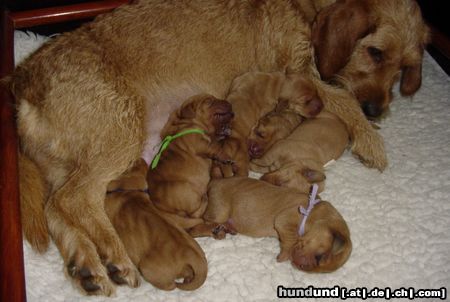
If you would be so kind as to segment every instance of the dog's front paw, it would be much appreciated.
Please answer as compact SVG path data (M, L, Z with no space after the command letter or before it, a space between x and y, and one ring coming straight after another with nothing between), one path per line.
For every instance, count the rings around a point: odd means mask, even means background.
M127 285L133 288L139 287L140 283L140 279L139 274L134 265L119 265L110 263L106 265L108 273L110 279L115 283L119 285Z
M96 295L115 296L115 286L109 278L105 268L97 259L93 261L89 261L89 259L82 259L85 261L80 261L81 259L77 257L79 259L73 259L66 267L66 271L67 275L71 278L76 287L80 288L85 294L90 295Z
M368 131L358 131L354 133L352 148L352 153L358 157L365 166L372 168L376 168L381 172L387 167L388 163L385 151L384 144L382 137L372 128L368 128Z

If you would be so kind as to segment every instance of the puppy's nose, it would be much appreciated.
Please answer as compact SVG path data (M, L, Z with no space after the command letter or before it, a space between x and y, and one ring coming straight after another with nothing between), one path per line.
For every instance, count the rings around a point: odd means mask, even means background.
M262 156L264 150L263 149L260 145L253 141L251 141L247 144L249 144L248 152L250 157L253 158L258 158Z
M362 109L364 113L367 117L371 117L374 118L378 117L382 114L383 110L378 104L372 102L366 101L362 103Z

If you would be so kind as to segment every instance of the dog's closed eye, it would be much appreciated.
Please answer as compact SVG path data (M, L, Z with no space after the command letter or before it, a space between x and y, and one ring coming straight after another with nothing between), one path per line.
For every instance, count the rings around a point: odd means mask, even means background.
M371 46L367 48L367 51L375 63L379 64L380 63L383 61L383 51L380 49L376 47Z

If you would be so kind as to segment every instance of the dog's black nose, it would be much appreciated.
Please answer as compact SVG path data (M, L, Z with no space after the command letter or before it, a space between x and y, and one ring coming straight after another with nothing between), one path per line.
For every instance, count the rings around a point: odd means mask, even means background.
M362 109L364 113L367 117L371 117L374 118L378 117L382 114L383 110L382 109L378 104L371 102L365 101L367 102L363 102L362 107Z

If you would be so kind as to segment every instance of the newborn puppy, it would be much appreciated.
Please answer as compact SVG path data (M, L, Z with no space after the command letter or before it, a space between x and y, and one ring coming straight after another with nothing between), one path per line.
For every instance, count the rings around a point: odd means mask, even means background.
M207 275L207 263L204 253L196 241L183 230L172 224L161 216L150 200L145 176L148 168L145 161L141 159L128 171L122 174L120 178L109 183L105 203L105 209L128 254L145 279L159 289L170 290L177 288L184 290L194 290L203 284ZM111 273L110 277L119 284L123 282L114 275L114 267L107 268ZM177 279L184 279L179 283Z
M283 101L280 101L275 109L264 116L263 116L253 128L248 139L248 152L251 158L259 158L277 141L287 137L304 119L303 117L296 113L286 109L287 102Z
M236 154L237 172L238 175L247 176L249 163L248 146L247 140L253 127L261 117L273 110L277 105L280 100L286 103L287 109L305 117L314 117L322 110L323 104L317 93L315 86L311 80L299 73L290 74L286 75L280 72L267 73L259 72L249 72L240 76L233 80L227 99L233 106L235 117L232 126L233 131L231 136L235 139L232 143L237 145L237 149L240 154Z
M345 126L336 115L326 111L322 111L316 118L307 120L300 124L287 138L277 142L260 158L251 160L251 169L256 172L265 173L260 179L276 185L295 188L305 193L309 191L312 183L319 183L319 191L323 191L325 177L323 166L329 161L340 157L349 143L349 134Z
M298 269L311 272L330 272L336 270L344 264L350 255L352 247L349 230L343 218L331 204L325 201L321 201L315 205L307 217L303 236L299 235L299 226L304 216L299 212L299 205L307 209L309 196L293 189L275 186L265 182L249 178L234 177L230 178L211 180L208 191L209 203L204 215L205 223L194 227L188 232L193 236L213 236L217 238L223 238L226 232L233 233L239 233L254 237L263 237L270 236L279 238L281 250L276 259L280 262L289 260Z
M189 227L189 218L198 218L202 216L207 204L206 192L210 177L210 172L213 159L228 163L229 158L223 154L221 141L231 134L230 124L233 118L232 106L226 101L217 99L210 95L204 94L191 97L176 111L172 113L161 133L162 138L179 134L186 130L199 129L205 133L189 133L176 138L168 144L167 149L161 152L159 161L156 167L149 170L147 176L148 184L152 200L157 208L168 213L180 216L179 222L185 217L187 225L180 223L180 227Z

